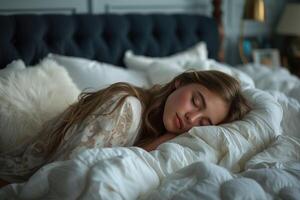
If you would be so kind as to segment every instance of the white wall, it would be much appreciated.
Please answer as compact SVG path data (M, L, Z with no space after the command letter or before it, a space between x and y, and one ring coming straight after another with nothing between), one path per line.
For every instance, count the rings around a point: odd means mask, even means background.
M85 13L89 12L89 7L90 3L88 2L91 0L0 0L0 14L13 14L34 13L38 14L53 13L61 13L68 14L81 13Z
M136 12L145 13L162 12L167 13L182 12L197 13L201 13L206 15L210 15L212 11L212 7L210 1L211 0L152 0L100 0L102 1L96 0L92 0L92 13L102 13L104 12L111 13L109 12L120 13Z
M179 12L200 13L206 15L211 15L212 9L211 0L142 0L0 0L0 14L34 13L40 14L41 13L64 13L68 14L81 13L91 13L95 14L100 13L110 13L108 12L121 13L135 12L146 13L161 12L170 13Z

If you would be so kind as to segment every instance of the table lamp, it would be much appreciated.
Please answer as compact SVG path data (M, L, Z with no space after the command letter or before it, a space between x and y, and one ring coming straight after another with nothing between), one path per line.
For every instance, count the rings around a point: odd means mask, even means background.
M244 44L243 46L244 38L244 30L243 32L244 26L244 21L246 20L250 20L260 22L264 22L265 20L265 7L264 0L246 0L244 6L243 12L243 16L241 20L240 30L239 47L239 51L240 57L243 63L248 63L248 60L244 53Z

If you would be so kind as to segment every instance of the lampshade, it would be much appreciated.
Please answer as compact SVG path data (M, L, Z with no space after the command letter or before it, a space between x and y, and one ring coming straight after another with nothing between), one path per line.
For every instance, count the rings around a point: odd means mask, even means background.
M294 4L287 4L281 17L279 23L277 27L277 32L281 34L290 35L296 35L300 36L300 27L299 23L300 17L300 4L298 4L292 3Z
M264 22L265 20L265 9L264 0L246 0L245 5L244 3L244 8L243 19L249 20L253 20L261 22Z

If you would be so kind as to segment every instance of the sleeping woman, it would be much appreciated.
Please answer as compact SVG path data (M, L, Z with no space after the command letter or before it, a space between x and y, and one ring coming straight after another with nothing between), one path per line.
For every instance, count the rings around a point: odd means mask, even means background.
M149 151L155 150L161 144L189 130L195 126L204 126L217 125L241 119L251 108L241 91L241 87L238 81L225 73L211 70L207 71L184 72L165 85L156 85L149 89L139 88L126 83L116 83L100 91L81 94L79 100L68 108L64 112L47 123L38 136L9 152L0 154L0 180L11 183L25 181L42 166L50 162L69 159L71 155L90 148L125 146L137 146Z

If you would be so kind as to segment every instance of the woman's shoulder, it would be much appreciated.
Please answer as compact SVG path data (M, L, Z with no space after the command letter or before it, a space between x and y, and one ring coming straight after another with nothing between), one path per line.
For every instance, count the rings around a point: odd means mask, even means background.
M142 106L141 102L137 97L133 96L127 96L124 101L124 103L128 104L133 113L137 114L134 116L140 116L142 111Z
M141 113L141 111L142 107L141 102L137 97L130 95L128 96L126 96L123 102L121 107L126 107L126 108L131 110L134 113Z
M124 101L125 102L133 106L141 107L141 103L139 99L137 97L133 96L127 96Z
M126 96L124 100L115 111L121 116L126 116L132 120L129 121L135 122L139 122L141 118L142 112L142 106L141 102L137 97L131 95L127 96ZM116 105L115 103L114 105ZM114 107L113 105L112 107Z

